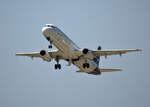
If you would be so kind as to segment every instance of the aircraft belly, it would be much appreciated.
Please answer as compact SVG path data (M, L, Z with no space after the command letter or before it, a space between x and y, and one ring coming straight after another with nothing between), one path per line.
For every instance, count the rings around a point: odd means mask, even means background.
M60 50L65 58L70 59L77 59L78 57L78 55L77 57L74 51L76 50L76 49L75 45L64 35L66 34L63 34L63 33L56 30L57 31L53 30L55 31L50 31L48 36L49 36L51 40L53 45ZM79 61L74 61L73 64L75 65L81 70L85 72L88 72L89 73L95 70L97 67L95 63L93 61L83 57L80 57ZM83 64L85 63L88 63L89 64L89 68L85 67L87 68L83 68Z
M64 56L68 58L69 59L78 58L74 52L74 48L70 41L69 40L65 38L65 36L60 34L56 32L54 32L50 34L50 38L52 39L53 43L56 47L57 48L64 54ZM80 69L85 72L91 72L96 69L97 66L96 65L92 60L87 59L83 57L82 57L78 60L80 61L75 61L74 64ZM83 64L85 63L89 63L90 67L88 68L83 68Z
M65 39L64 36L59 34L60 33L55 32L51 32L49 36L50 36L50 37L53 42L52 42L54 46L57 46L55 47L59 49L59 50L70 58L77 58L77 57L74 53L74 49L70 43L70 42Z

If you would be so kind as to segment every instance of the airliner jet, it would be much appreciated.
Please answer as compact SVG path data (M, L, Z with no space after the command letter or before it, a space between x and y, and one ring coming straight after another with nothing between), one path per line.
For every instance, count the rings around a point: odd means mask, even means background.
M102 73L100 72L108 72L117 71L121 71L121 69L107 69L99 68L99 63L101 55L102 56L106 57L105 58L110 55L120 55L124 54L128 52L134 52L141 51L141 49L136 49L118 50L101 50L101 49L100 45L97 49L98 50L91 50L87 48L82 49L80 48L68 37L57 27L52 24L45 24L47 25L42 28L42 32L44 36L50 43L49 48L53 48L52 47L53 44L58 50L49 51L45 50L41 50L40 52L22 53L16 53L16 56L28 56L32 58L37 57L41 58L45 61L46 61L50 62L53 58L57 62L54 67L56 69L61 69L61 64L59 64L60 59L61 60L64 60L68 62L68 66L70 66L72 64L78 67L80 69L76 72L84 72L90 74L98 75Z

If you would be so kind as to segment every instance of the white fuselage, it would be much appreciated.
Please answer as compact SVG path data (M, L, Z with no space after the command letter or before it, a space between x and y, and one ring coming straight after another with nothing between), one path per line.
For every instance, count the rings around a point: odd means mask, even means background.
M45 37L50 39L51 43L61 52L63 58L67 59L65 60L69 59L68 60L78 59L80 60L73 61L73 65L74 63L77 67L81 68L79 69L85 72L91 72L95 70L98 66L97 65L93 60L85 58L84 56L77 56L75 51L78 51L80 48L70 39L58 28L53 26L54 27L43 27L42 32ZM83 64L85 63L89 63L90 67L88 68L83 68Z

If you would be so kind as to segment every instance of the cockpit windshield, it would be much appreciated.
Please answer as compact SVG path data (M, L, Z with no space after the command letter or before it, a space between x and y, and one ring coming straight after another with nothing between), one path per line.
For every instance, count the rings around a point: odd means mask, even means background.
M56 27L52 24L46 24L46 27L54 27L52 28Z

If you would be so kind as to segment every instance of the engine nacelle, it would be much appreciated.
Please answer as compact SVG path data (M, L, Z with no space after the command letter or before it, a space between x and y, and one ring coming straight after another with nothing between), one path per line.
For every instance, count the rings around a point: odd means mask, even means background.
M40 51L40 56L41 56L43 60L50 62L52 58L51 57L47 51L43 50Z
M90 50L86 48L85 47L82 51L84 55L85 58L92 59L94 58L94 56Z

